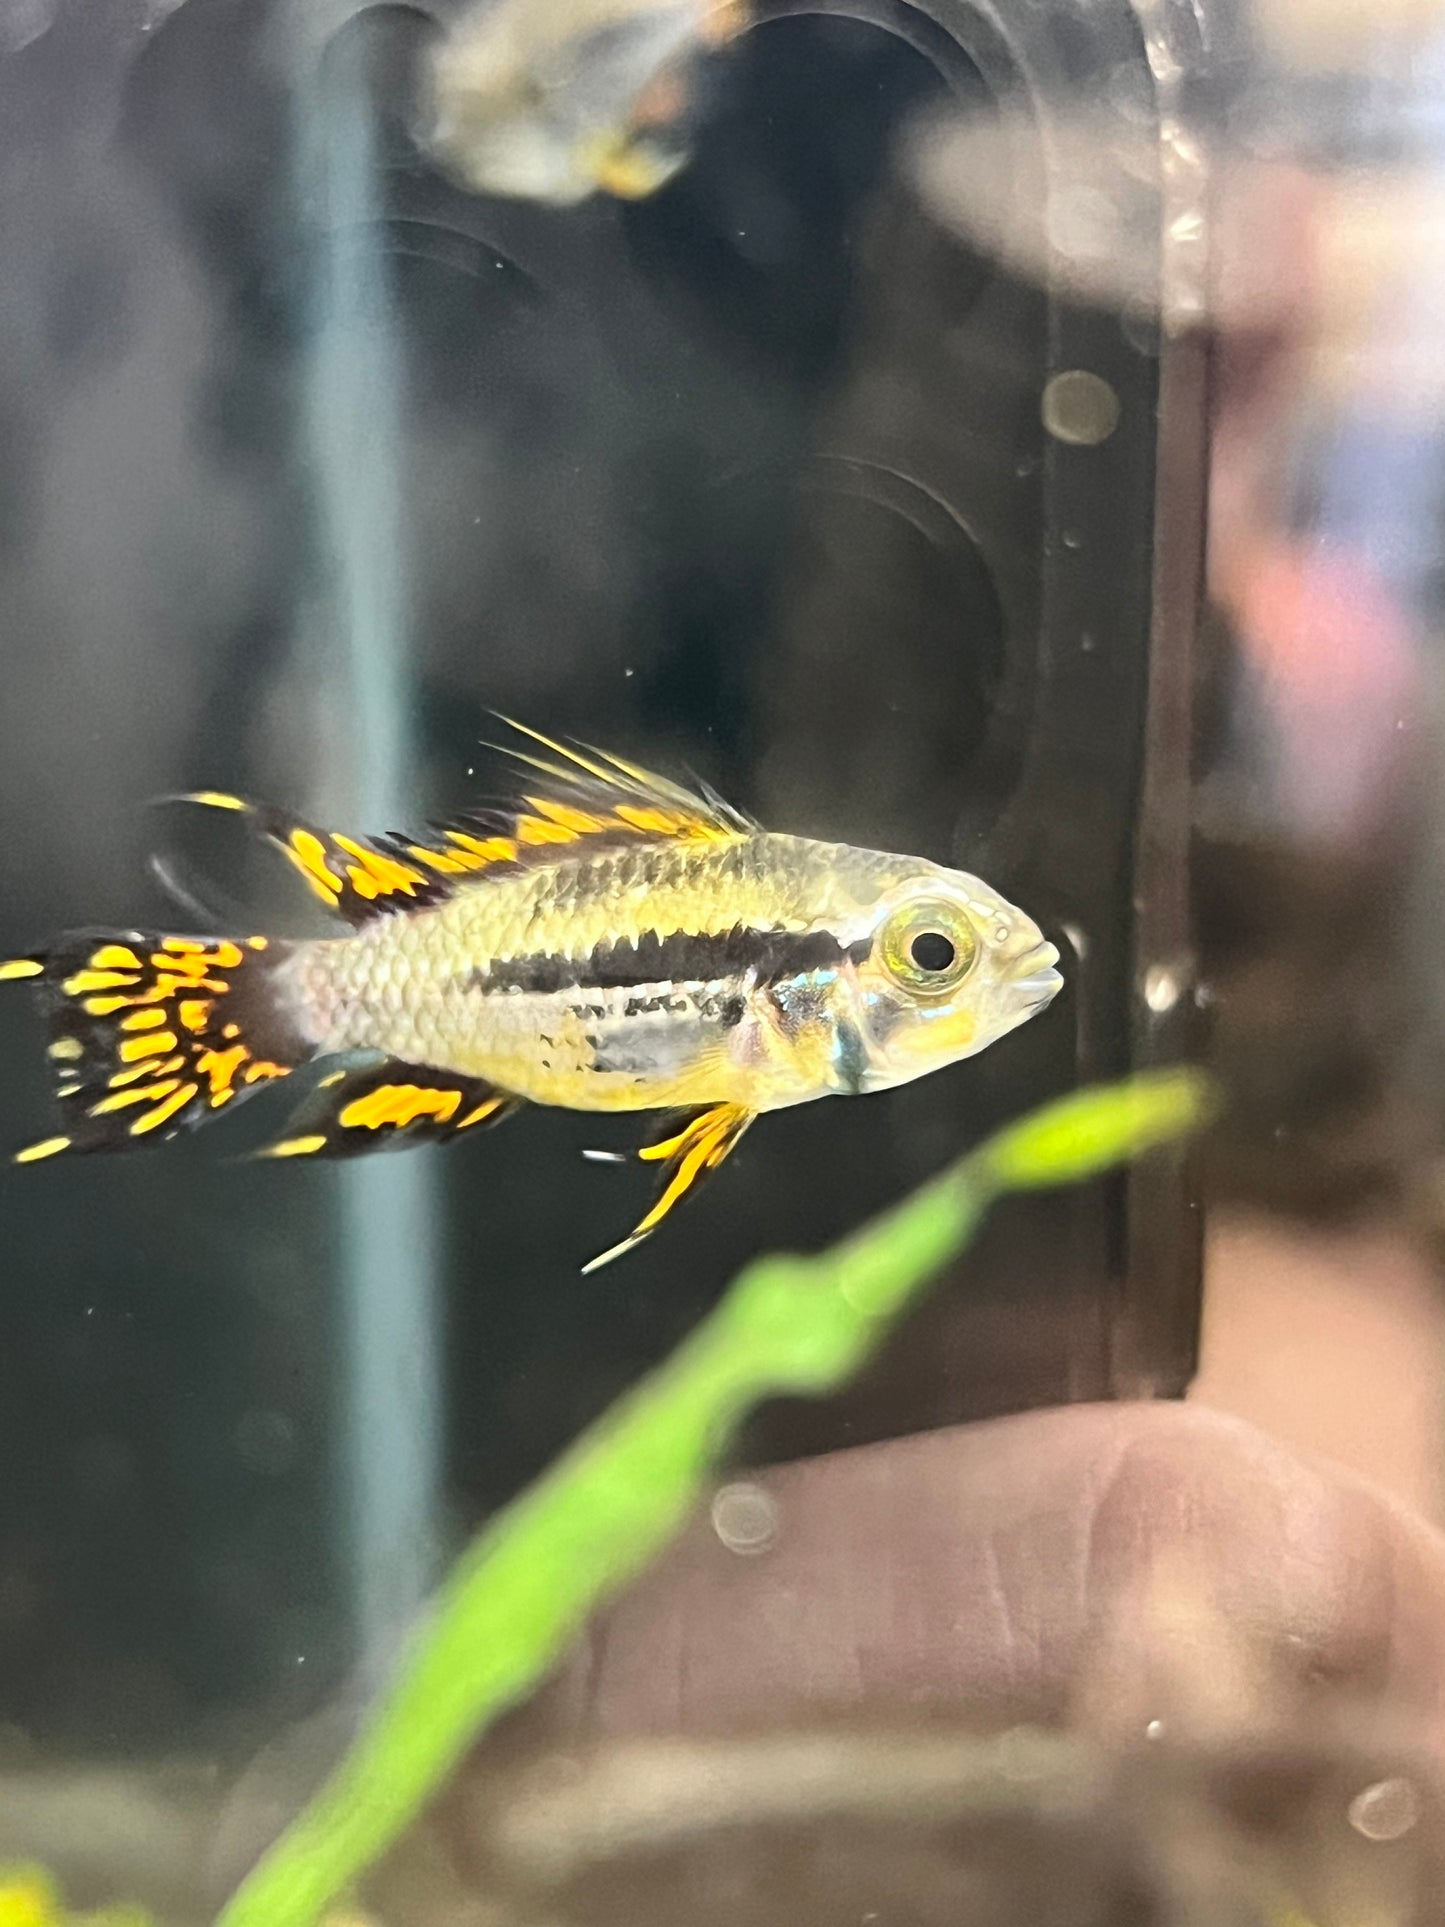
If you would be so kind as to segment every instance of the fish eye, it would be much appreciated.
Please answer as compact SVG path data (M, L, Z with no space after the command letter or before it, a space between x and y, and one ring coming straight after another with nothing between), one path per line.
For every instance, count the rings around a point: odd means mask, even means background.
M952 989L967 976L978 954L978 943L971 926L962 911L953 904L936 902L909 905L895 914L882 930L881 957L890 974L904 987L920 994L940 994Z
M909 951L912 962L922 971L931 974L947 971L955 961L957 951L952 939L940 931L922 930L910 938Z

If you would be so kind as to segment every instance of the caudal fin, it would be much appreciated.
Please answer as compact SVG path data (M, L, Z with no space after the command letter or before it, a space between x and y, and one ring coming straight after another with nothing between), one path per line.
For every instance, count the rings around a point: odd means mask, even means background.
M168 1137L202 1122L264 1083L284 1076L313 1053L277 998L276 972L290 946L256 936L237 940L85 930L64 935L48 950L0 963L0 981L32 980L49 1014L50 1052L62 1118L60 1131L17 1153L17 1162L32 1162L58 1153L123 1150Z

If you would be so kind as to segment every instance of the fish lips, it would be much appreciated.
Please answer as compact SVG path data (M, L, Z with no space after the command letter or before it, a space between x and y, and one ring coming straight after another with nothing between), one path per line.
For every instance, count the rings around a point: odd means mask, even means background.
M1027 1016L1033 1016L1048 1006L1064 985L1065 979L1057 967L1059 952L1052 943L1044 942L1019 961L1010 977L1009 990L1011 995L1018 995L1023 999Z

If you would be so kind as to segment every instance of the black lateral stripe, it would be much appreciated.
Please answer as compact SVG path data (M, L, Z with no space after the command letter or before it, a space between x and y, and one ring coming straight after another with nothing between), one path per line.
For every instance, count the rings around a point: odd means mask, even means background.
M758 984L766 985L863 960L871 948L869 939L844 948L830 932L795 933L760 930L739 925L724 933L661 935L654 932L597 946L587 958L577 960L546 954L498 960L472 973L473 986L485 991L517 991L546 994L573 989L630 989L645 985L691 983L714 984L755 971Z

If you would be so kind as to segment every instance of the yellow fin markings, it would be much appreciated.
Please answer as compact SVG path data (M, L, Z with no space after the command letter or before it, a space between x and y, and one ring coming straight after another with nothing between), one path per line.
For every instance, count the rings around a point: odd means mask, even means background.
M324 1134L309 1134L276 1143L262 1149L255 1154L258 1158L279 1159L314 1154L325 1149L327 1140Z
M60 1153L71 1147L72 1139L66 1136L55 1136L35 1143L14 1154L13 1163L24 1164L40 1161Z
M187 1104L199 1093L199 1086L194 1082L183 1084L155 1108L130 1125L131 1136L140 1136L162 1125Z
M660 1196L628 1236L581 1267L585 1275L595 1272L647 1238L690 1190L723 1163L757 1115L741 1106L725 1103L705 1108L668 1139L642 1148L637 1155L647 1161L668 1161L668 1175Z
M82 1115L72 1127L65 1147L81 1152L117 1149L156 1132L166 1136L196 1123L259 1081L285 1076L310 1052L304 1038L296 1037L288 1010L273 1007L271 978L290 946L269 947L265 938L81 931L60 937L45 957L42 978L48 1001L56 1095Z
M480 1079L391 1058L381 1063L332 1073L319 1081L294 1116L282 1146L304 1144L304 1151L272 1147L268 1155L319 1155L349 1157L409 1144L448 1139L467 1127L502 1120L520 1101Z

